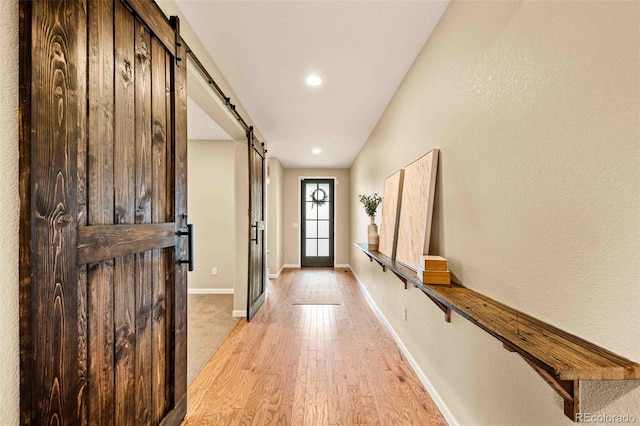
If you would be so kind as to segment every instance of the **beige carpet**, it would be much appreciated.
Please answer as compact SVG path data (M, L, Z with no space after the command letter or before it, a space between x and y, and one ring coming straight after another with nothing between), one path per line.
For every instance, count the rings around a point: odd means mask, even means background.
M189 294L188 299L187 348L188 382L189 386L198 374L220 346L240 319L232 317L233 303L233 295L203 295Z

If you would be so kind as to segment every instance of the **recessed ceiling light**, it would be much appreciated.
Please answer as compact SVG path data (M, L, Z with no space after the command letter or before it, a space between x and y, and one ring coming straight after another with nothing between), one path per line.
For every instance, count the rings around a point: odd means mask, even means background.
M313 148L312 151L313 154L320 154L322 152L320 148Z
M322 80L319 76L315 74L310 74L306 79L306 83L311 86L319 86L322 84Z

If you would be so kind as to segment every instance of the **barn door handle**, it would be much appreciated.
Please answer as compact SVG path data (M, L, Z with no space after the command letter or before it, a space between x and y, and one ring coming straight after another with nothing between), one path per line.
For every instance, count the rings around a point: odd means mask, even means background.
M181 264L188 264L188 270L193 272L193 224L187 224L187 231L179 231L177 234L180 236L188 236L188 259L182 259L178 262Z
M258 222L256 221L256 223L250 227L255 228L255 239L253 238L251 238L251 241L255 241L256 246L258 243L258 234L259 230L258 226Z

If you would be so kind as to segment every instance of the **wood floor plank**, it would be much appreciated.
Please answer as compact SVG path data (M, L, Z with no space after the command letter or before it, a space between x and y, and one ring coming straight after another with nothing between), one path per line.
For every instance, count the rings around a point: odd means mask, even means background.
M362 406L363 414L363 424L372 425L381 425L379 418L377 406L372 396L368 396L366 397L361 397L360 400Z
M284 270L278 279L270 282L269 296L251 323L241 320L189 388L187 414L183 425L359 425L446 425L445 421L398 348L387 330L367 303L352 273L330 269ZM329 293L340 301L340 305L293 305L295 301L311 292L322 297Z
M262 392L260 395L252 399L255 403L255 410L252 410L251 423L253 425L266 425L276 423L278 410L282 400L282 390L276 388L278 379L277 376L271 375L267 375L262 382L264 385L258 389Z
M337 364L332 355L326 363L327 390L328 406L327 408L328 412L328 423L331 425L337 425L341 423L340 395L338 389L338 383L336 377L338 373Z
M283 392L283 399L279 411L278 422L282 422L282 424L292 424L292 418L294 399L297 386L291 386L291 380L296 380L300 355L303 342L302 337L302 330L298 328L293 336L291 344L287 347L291 349L286 366L283 376L279 378L279 387Z
M315 424L320 425L329 425L328 387L328 384L326 380L318 380L316 383L316 397L315 401L316 413Z
M311 344L314 340L310 340L310 346L308 354L308 363L305 387L304 412L304 425L316 425L317 408L316 404L317 386L317 352L313 350Z
M293 425L300 425L304 423L305 405L304 406L305 398L305 394L307 375L309 351L308 350L309 340L304 340L300 350L297 373L294 378L295 387L294 400L293 398L291 421Z
M343 423L347 425L363 424L364 420L362 403L361 403L357 386L347 386L346 394L342 396L345 408L342 410L343 418Z

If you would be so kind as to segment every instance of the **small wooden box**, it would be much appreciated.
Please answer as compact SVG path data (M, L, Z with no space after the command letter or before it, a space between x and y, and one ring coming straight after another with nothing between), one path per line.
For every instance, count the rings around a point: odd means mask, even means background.
M450 274L450 270L442 271L424 270L418 267L417 272L418 279L424 284L443 284L447 285L451 284Z
M440 256L428 255L424 255L421 257L422 265L419 267L427 271L448 271L448 267L447 260Z

